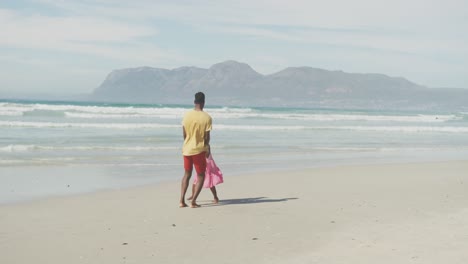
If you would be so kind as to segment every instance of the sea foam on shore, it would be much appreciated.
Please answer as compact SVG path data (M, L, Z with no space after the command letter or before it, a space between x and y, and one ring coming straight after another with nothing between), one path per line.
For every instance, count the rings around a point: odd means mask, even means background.
M87 192L107 188L120 188L169 180L178 180L182 173L181 149L182 141L181 120L184 113L193 107L189 105L159 105L113 104L78 102L8 101L4 100L0 102L0 128L2 132L0 139L0 192L0 202L20 200L39 197L35 194L52 195L73 192L68 186L72 181L74 189ZM252 172L356 164L458 160L468 156L468 115L463 112L417 112L333 109L230 107L208 106L204 109L213 117L212 149L215 159L226 174L230 176ZM48 186L65 186L62 190ZM70 179L70 175L76 175L77 179ZM34 188L35 181L41 183Z

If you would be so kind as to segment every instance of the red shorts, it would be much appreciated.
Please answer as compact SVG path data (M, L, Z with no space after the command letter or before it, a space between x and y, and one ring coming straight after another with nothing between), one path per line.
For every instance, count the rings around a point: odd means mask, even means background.
M191 156L183 156L184 160L184 167L185 171L192 171L193 166L194 166L197 173L198 174L205 173L206 167L206 156L205 152L202 152L202 153Z

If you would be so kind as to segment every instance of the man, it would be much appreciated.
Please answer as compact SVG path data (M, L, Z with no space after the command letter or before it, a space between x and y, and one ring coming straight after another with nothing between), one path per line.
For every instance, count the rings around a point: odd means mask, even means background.
M197 174L197 182L191 202L190 207L194 208L201 207L195 202L203 186L206 167L206 159L209 155L210 132L212 128L212 118L203 110L205 103L205 95L201 92L195 93L194 109L185 114L182 122L183 128L183 136L184 140L183 149L184 168L185 170L181 185L181 194L179 207L187 207L185 200L185 196L194 166Z

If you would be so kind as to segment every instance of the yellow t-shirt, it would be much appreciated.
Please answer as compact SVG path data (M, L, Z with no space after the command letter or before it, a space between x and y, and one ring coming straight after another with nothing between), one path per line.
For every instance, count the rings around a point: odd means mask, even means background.
M198 154L206 151L205 140L204 141L205 132L211 131L212 127L212 120L210 116L205 112L201 111L191 110L185 114L182 122L186 135L183 146L183 156L190 156Z

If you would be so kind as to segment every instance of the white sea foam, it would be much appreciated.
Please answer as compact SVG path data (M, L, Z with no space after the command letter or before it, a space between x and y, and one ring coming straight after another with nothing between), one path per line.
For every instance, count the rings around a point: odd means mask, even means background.
M22 165L31 163L32 162L27 160L11 159L0 159L0 165Z
M155 123L66 123L44 122L34 122L12 121L0 121L0 126L7 127L19 127L42 128L92 128L115 129L149 129L172 128L180 128L180 125L159 124Z
M20 116L24 114L21 112L16 111L9 109L1 109L0 112L0 116Z
M408 116L386 115L376 115L354 114L307 114L285 113L280 114L276 113L275 114L265 113L232 113L228 115L214 112L215 113L210 113L214 118L219 119L242 118L254 118L277 119L297 120L312 121L325 121L329 122L338 121L361 121L384 122L413 122L436 123L440 123L449 121L462 119L462 117L454 115L422 115Z
M65 165L80 164L84 165L83 161L81 158L69 157L55 157L51 158L39 158L17 159L0 159L0 165L7 166L37 166L58 165ZM93 163L88 163L91 164Z
M250 131L271 130L303 130L308 128L309 127L303 126L280 126L260 125L251 126L247 125L226 125L220 124L214 126L214 129L219 130L245 130Z
M405 132L409 133L422 132L436 132L459 133L468 133L468 127L457 127L435 126L265 126L255 126L233 125L216 125L216 129L223 130L248 130L252 131L267 130L341 130L364 131L393 132Z
M456 133L468 133L468 127L457 127L435 126L377 126L337 126L331 127L315 127L315 129L338 130L342 130L365 131L388 132L404 132L408 133L427 132L433 132Z
M292 165L305 167L391 160L406 162L423 159L463 159L468 154L468 111L451 114L446 112L407 112L361 111L271 108L209 108L204 108L213 118L212 148L220 167L231 175L246 171L262 170ZM14 177L25 168L24 175L39 180L41 176L55 175L64 176L63 170L78 172L67 176L77 177L88 176L77 180L95 182L94 174L106 176L101 178L106 185L114 182L114 176L133 184L139 180L152 180L161 177L178 177L182 144L181 119L192 106L182 107L139 105L134 106L69 104L25 103L0 103L0 174L10 171L14 180L25 181L25 177ZM29 173L44 169L47 173ZM155 176L154 171L163 172Z
M127 118L137 118L146 117L142 115L130 114L101 114L87 113L69 112L65 112L65 116L68 117L75 118L92 119L107 118L111 119L116 118L114 119Z
M396 147L312 147L308 147L304 146L299 148L302 150L318 151L335 152L400 152L405 151L403 152L426 151L432 151L436 150L441 151L467 151L468 147L443 147L439 146L427 147L408 147L404 146Z
M9 146L0 147L0 152L21 152L35 150L36 148L36 146L34 145L7 145Z
M277 130L341 130L364 131L393 132L406 132L410 133L421 132L435 132L458 133L468 133L468 127L440 126L301 126L297 125L293 126L281 125L232 125L218 124L213 127L218 130L237 130L254 131ZM180 125L149 123L65 123L43 122L4 121L0 121L0 126L7 127L20 127L43 128L91 128L114 129L157 129L180 128Z
M0 116L41 115L63 115L69 118L95 119L139 118L181 119L186 111L191 108L173 107L133 107L97 106L62 105L34 104L0 103ZM233 108L226 107L222 108L206 108L205 111L209 113L214 119L242 119L246 118L263 119L277 119L313 121L325 121L329 122L338 121L360 121L383 122L410 122L439 123L443 122L461 120L464 116L451 114L439 115L376 115L361 113L349 113L345 114L327 113L315 113L311 110L306 112L279 112L272 112L247 108Z
M89 106L67 105L30 104L0 103L0 111L4 112L13 113L16 115L24 115L25 113L32 112L39 110L46 111L67 112L68 115L77 115L74 117L91 118L112 118L114 114L127 117L166 117L181 118L188 109L182 108L158 107L124 107L102 106ZM90 114L95 114L94 116Z
M16 152L39 151L151 151L170 150L174 150L179 149L178 147L162 146L51 146L35 145L31 145L11 144L11 145L0 147L0 152Z

